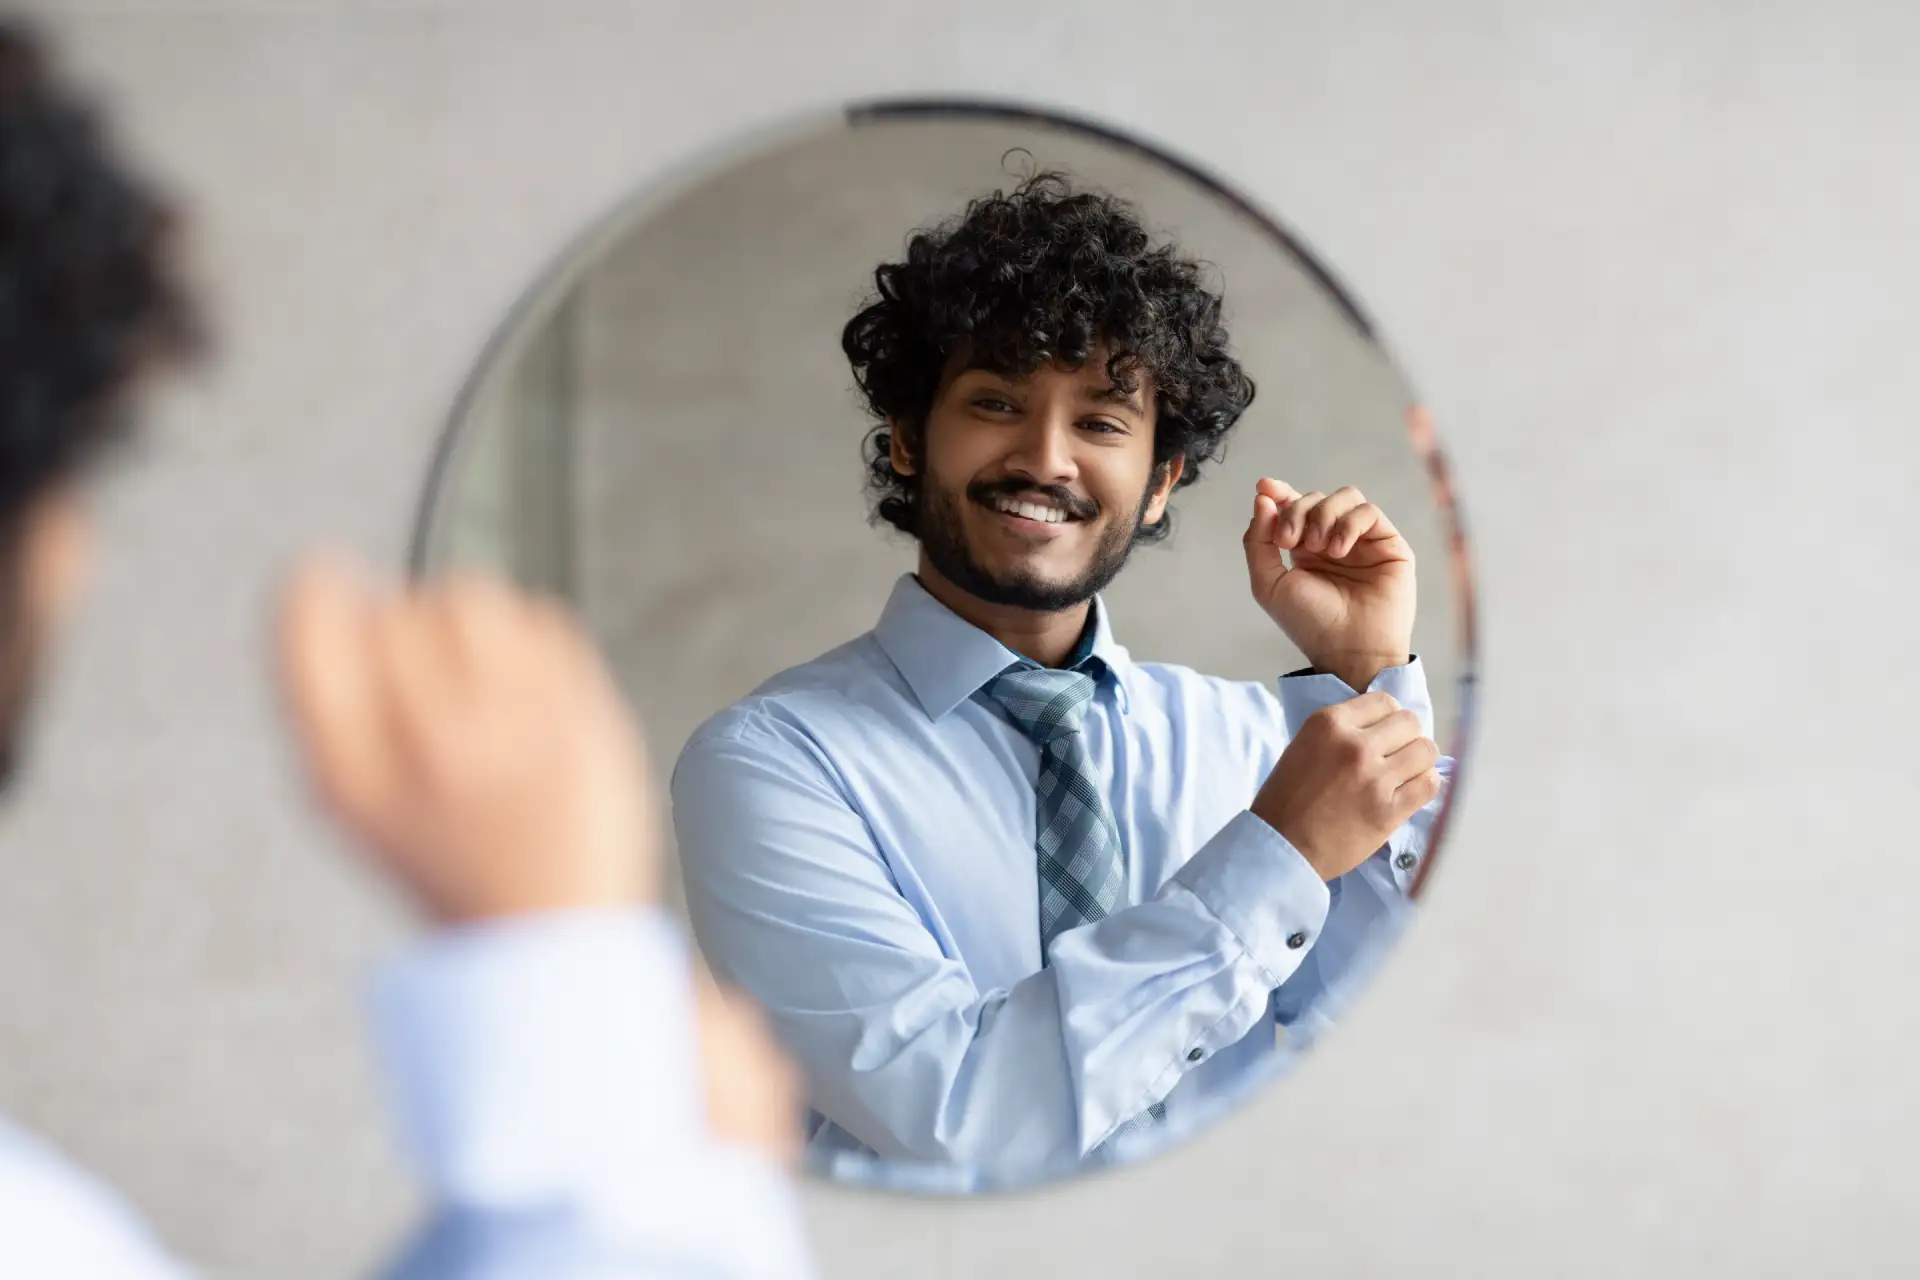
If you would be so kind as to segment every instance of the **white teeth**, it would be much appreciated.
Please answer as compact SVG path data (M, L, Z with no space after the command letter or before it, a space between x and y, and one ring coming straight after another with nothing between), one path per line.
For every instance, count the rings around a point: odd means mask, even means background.
M1057 523L1066 520L1065 513L1057 509L1035 504L1002 499L995 504L998 510L1011 514L1015 514L1038 522Z

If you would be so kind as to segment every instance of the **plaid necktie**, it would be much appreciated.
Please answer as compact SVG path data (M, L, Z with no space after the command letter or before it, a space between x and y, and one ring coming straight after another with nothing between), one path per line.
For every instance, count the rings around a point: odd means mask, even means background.
M1055 937L1063 931L1105 919L1126 897L1125 853L1113 817L1089 765L1081 726L1096 689L1093 677L1083 671L1036 668L1017 663L988 682L984 690L1041 749L1036 829L1042 966ZM1122 1130L1164 1119L1164 1105L1156 1102L1146 1113L1122 1126Z

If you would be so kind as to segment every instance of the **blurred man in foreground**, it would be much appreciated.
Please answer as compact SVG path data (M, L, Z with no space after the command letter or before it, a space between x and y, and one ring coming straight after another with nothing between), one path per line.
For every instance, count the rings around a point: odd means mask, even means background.
M434 934L378 976L372 1022L401 1131L434 1203L428 1224L393 1267L397 1277L790 1277L809 1270L781 1164L791 1157L794 1086L757 1022L693 974L677 933L657 905L657 814L645 781L641 742L594 653L560 612L487 583L467 580L405 593L365 583L342 561L316 558L293 577L278 610L277 659L291 729L321 805L418 907ZM0 23L0 771L11 774L42 651L85 578L88 519L77 487L89 460L123 431L143 374L197 349L194 309L170 269L166 210L111 156L87 110L51 81L33 40ZM116 1198L28 1135L0 1120L0 1275L115 1280L183 1275Z

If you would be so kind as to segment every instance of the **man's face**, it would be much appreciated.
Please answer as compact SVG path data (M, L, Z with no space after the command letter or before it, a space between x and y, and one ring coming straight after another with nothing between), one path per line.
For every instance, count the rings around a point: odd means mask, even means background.
M978 368L961 368L942 384L921 435L918 460L910 458L899 431L894 431L894 466L904 473L917 470L921 478L919 541L934 570L963 590L992 604L1049 612L1075 607L1103 589L1119 573L1142 526L1159 521L1180 471L1178 459L1157 478L1152 464L1156 415L1152 388L1143 376L1131 394L1114 387L1107 374L1105 352L1098 352L1077 370L1048 364L1021 378Z

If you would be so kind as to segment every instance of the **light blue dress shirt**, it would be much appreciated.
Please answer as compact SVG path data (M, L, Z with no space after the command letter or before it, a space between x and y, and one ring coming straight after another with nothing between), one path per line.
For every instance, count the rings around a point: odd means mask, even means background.
M460 930L430 939L380 975L373 989L373 1020L401 1131L434 1205L427 1225L388 1274L395 1280L800 1280L812 1273L786 1177L757 1154L718 1145L707 1136L690 980L679 933L657 911L559 914ZM114 1196L30 1136L0 1122L0 1276L99 1280L186 1280L183 1272ZM282 1273L302 1273L304 1260L287 1258Z
M809 1161L837 1176L940 1191L1018 1184L1089 1162L1131 1159L1191 1129L1279 1070L1339 1012L1402 923L1440 798L1421 812L1360 868L1330 884L1248 807L1292 733L1314 711L1356 694L1324 673L1281 679L1280 691L1128 658L1096 600L1092 652L1102 676L1082 729L1128 855L1128 907L1059 936L1042 967L1034 831L1039 749L979 690L1018 656L938 603L908 574L871 633L775 678L701 727L681 755L672 784L673 813L693 928L710 965L762 1003L810 1079ZM1434 729L1426 680L1417 659L1374 681ZM1166 1122L1110 1137L1156 1100L1165 1102Z

